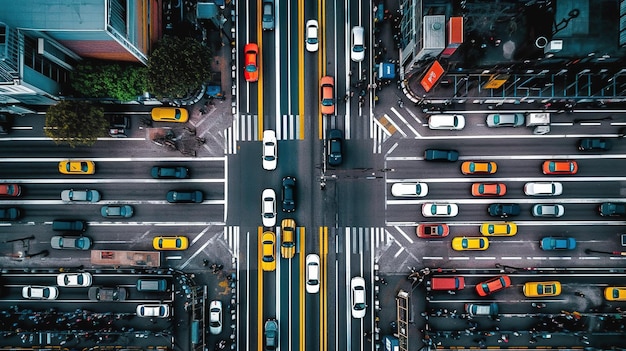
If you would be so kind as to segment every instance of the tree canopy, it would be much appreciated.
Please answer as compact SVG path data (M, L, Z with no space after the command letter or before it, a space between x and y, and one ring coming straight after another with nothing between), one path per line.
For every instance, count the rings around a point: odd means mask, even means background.
M70 82L76 96L95 98L113 98L122 101L130 101L135 100L147 90L147 69L141 66L130 64L121 64L106 62L90 61L86 61L79 64L72 73Z
M188 37L184 38L169 36L164 36L159 42L157 46L150 56L148 63L148 79L149 91L160 98L165 97L180 98L185 96L202 85L210 80L211 74L210 66L211 60L211 52L207 47L202 45L197 40Z
M108 126L108 122L104 117L104 109L85 102L62 101L57 104L50 107L46 113L45 128L45 135L53 139L56 144L68 143L70 147L83 146L81 145L91 146L96 142L98 137L106 136Z

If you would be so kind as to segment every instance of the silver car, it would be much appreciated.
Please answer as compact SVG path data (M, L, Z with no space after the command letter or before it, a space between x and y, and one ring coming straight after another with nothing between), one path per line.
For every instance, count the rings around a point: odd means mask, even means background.
M525 119L523 114L519 113L512 114L489 114L486 119L486 123L488 127L516 127L524 125Z
M564 212L564 206L559 204L535 204L532 209L532 215L536 217L559 217L563 216Z
M61 193L61 201L71 202L75 201L80 202L89 202L94 203L100 201L100 193L96 190L78 190L71 189L67 190L63 190Z

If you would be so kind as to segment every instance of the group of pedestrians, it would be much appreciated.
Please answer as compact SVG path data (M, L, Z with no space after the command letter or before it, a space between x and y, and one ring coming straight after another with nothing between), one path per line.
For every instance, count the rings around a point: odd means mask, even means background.
M113 342L118 341L120 337L133 337L137 334L148 335L152 333L165 334L170 333L166 330L158 331L137 331L133 328L126 326L128 321L135 317L135 313L102 313L85 310L80 308L69 312L61 312L54 308L42 310L23 309L15 305L0 311L0 334L3 338L18 337L23 344L37 345L40 341L39 336L48 332L61 346L71 341L78 343L86 341L101 342Z

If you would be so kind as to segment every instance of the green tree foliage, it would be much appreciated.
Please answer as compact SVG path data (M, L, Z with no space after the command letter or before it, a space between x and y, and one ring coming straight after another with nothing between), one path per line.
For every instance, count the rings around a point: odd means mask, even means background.
M193 38L181 38L170 36L165 36L158 44L156 48L149 57L148 66L148 77L149 91L154 94L159 98L166 97L178 98L183 97L210 80L211 74L210 68L211 58L211 51Z
M129 64L122 64L93 61L85 61L78 65L76 69L72 74L70 82L74 91L77 96L93 98L113 98L122 101L128 101L135 100L147 90L147 70L145 67Z
M98 137L106 136L108 126L108 122L104 117L104 112L103 108L95 106L89 103L68 101L62 101L57 104L49 108L46 114L45 129L46 136L52 138L56 144L67 143L72 147L85 145L90 146L96 142Z

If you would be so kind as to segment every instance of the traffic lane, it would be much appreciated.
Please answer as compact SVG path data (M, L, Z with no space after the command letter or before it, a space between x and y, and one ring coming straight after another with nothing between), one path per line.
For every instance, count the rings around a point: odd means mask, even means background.
M501 133L494 135L477 135L472 133L456 134L452 132L442 132L438 131L438 135L421 137L416 139L402 139L395 141L399 146L392 150L387 158L393 159L405 157L422 157L425 149L451 149L459 151L461 160L466 160L474 158L493 157L500 159L506 157L529 156L548 159L555 156L574 159L581 158L591 158L595 156L619 158L626 152L626 139L586 134L579 134L575 137L560 136L552 136L514 135L507 133ZM602 138L609 139L612 143L612 149L604 152L578 151L578 145L580 138ZM420 133L427 134L428 130L420 130Z
M489 199L501 199L506 202L531 203L591 203L598 204L609 201L620 201L621 182L612 180L600 182L588 181L575 182L569 181L554 181L563 185L563 191L561 195L551 196L536 196L526 195L524 189L527 182L508 178L481 178L477 179L463 178L458 181L454 179L450 182L445 181L416 179L394 181L387 181L387 194L388 202L394 204L440 201L461 201L460 203L471 201L484 202ZM394 183L415 182L425 183L428 187L428 193L425 197L394 196L391 192ZM505 194L501 196L472 196L472 188L473 184L505 184ZM540 182L551 182L551 180L543 178Z
M133 207L133 216L129 218L105 218L100 214L103 203L91 204L66 204L62 203L51 205L34 205L12 204L20 208L22 212L22 217L17 221L0 223L0 232L7 232L23 226L28 227L31 231L33 225L51 225L53 220L72 219L79 219L87 221L90 226L123 225L141 226L146 225L188 225L199 226L223 223L225 206L222 200L205 200L205 202L197 204L171 204L166 201L152 201L148 202L134 201L123 202ZM5 207L4 203L0 202L0 207Z
M280 286L276 294L276 299L281 302L277 304L277 318L281 323L279 325L281 342L280 345L284 348L293 348L297 349L300 342L299 338L300 322L301 318L300 311L300 276L304 273L300 271L299 264L300 254L296 253L292 259L281 258L280 249L280 245L277 248L277 256L280 262L280 266L278 272L280 272L279 282Z
M153 183L158 182L197 182L203 179L225 179L225 161L224 157L203 158L201 163L197 159L181 158L169 160L155 157L135 159L131 160L126 158L99 158L91 156L92 157L81 158L73 155L72 160L90 160L95 162L95 174L66 175L59 172L58 165L60 161L68 158L53 158L49 157L37 159L24 159L24 162L17 162L14 158L1 162L5 179L15 179L22 182L34 179L39 180L35 183L52 182L77 182L84 183L101 182L105 180ZM152 179L151 170L153 166L168 167L182 166L189 169L189 179Z
M496 204L519 204L521 212L519 216L510 216L505 220L514 221L541 221L556 225L595 223L599 225L623 225L624 217L602 217L598 215L598 205L600 200L594 200L587 204L572 204L565 201L555 202L542 201L537 203L545 204L560 203L565 207L565 215L557 219L543 219L531 216L531 209L535 203L524 201L520 199L495 199L470 200L433 199L428 202L443 204L458 204L458 215L454 217L429 217L423 216L422 205L428 201L402 203L387 201L386 221L387 225L396 224L416 225L423 222L448 222L479 223L494 221L502 221L506 218L489 215L489 205Z
M101 181L87 184L70 182L55 184L27 184L22 186L22 195L18 197L3 197L0 202L4 204L33 204L44 203L52 205L61 203L70 204L110 204L123 202L132 203L142 203L141 200L150 200L165 201L167 193L172 190L185 191L199 190L203 192L205 201L216 200L223 200L225 193L225 185L223 181L214 181L207 180L190 183L168 182L155 182L142 185L126 182L119 182L113 183ZM96 190L101 194L100 201L96 203L80 202L63 202L60 197L62 190Z
M490 162L495 162L498 170L493 174L464 175L461 171L462 162L435 162L423 161L423 157L415 157L392 160L388 160L386 164L386 173L389 178L398 179L418 179L442 182L446 181L463 182L516 179L523 181L567 181L582 182L605 181L624 181L624 177L620 170L626 167L626 158L601 158L597 157L581 159L569 159L576 161L578 165L578 172L574 175L547 175L542 172L543 162L549 160L563 160L567 158L530 158L510 156L504 158L488 157L475 157L467 158L461 161Z

